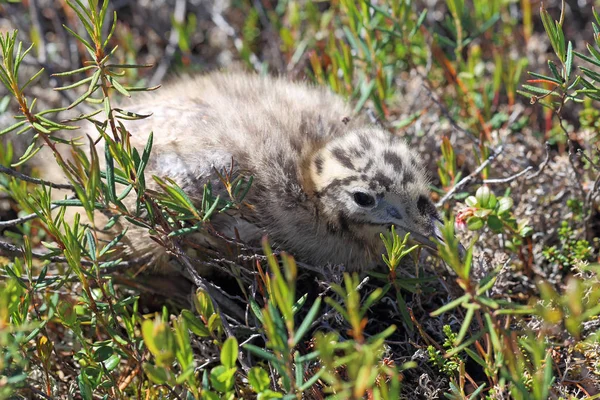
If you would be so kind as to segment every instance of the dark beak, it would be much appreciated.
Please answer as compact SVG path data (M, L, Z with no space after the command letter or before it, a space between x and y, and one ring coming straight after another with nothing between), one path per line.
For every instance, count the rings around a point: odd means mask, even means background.
M405 231L410 232L410 239L416 243L428 249L434 253L438 255L438 243L444 243L445 241L441 232L441 228L443 227L443 223L437 219L434 223L434 233L429 237L417 232L404 229ZM464 260L466 254L466 250L462 244L458 241L458 253L461 260Z

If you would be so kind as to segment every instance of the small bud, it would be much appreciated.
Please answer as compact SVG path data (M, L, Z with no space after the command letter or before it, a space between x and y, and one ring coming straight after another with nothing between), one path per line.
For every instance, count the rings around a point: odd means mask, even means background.
M488 187L484 185L479 188L476 193L476 197L480 206L483 207L487 208L487 207L489 203L491 193L489 187Z

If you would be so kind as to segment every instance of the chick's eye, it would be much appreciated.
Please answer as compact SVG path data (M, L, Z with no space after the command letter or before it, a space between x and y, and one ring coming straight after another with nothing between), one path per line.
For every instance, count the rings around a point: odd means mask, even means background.
M355 192L353 195L355 203L363 207L369 207L375 205L375 198L372 196L366 193L362 192Z

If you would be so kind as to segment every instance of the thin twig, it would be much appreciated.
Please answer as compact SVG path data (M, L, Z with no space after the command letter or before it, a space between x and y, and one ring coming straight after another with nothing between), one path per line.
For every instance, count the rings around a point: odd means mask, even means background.
M0 221L0 229L16 226L28 221L39 217L37 213L33 213L22 217L6 221ZM51 208L52 210L60 206L54 204Z
M260 334L252 334L249 338L244 341L245 342L240 343L240 347L243 347L244 345L249 343L255 339L258 338L262 337L262 335Z
M38 213L33 213L22 217L11 220L5 221L0 221L0 229L11 227L21 224L28 221L39 217ZM63 206L59 204L53 204L49 207L51 211L57 208ZM67 200L71 200L77 197L73 195L66 198Z
M37 178L31 177L27 175L21 173L15 170L0 165L0 173L3 173L7 175L12 176L20 180L25 181L36 184L54 188L59 189L74 190L73 186L69 184L59 184Z
M225 306L230 312L240 319L244 319L244 313L238 306L221 293L222 290L215 285L201 277L194 266L192 264L189 258L184 252L180 246L174 244L175 249L170 251L179 263L184 267L184 271L189 275L196 286L210 295L217 305ZM231 336L234 332L228 332L226 328L226 333Z
M209 358L202 364L195 368L195 371L198 372L203 372L208 365L215 363L220 362L220 357L212 357L214 358Z
M142 265L150 260L148 256L128 261L124 261L117 263L105 268L100 266L101 269L105 269L108 271L115 272L118 270L126 269L132 267ZM51 256L48 254L32 251L31 254L33 258L45 260L52 262L67 263L67 258L60 256ZM0 240L0 250L9 254L22 256L25 252L18 247L9 243ZM81 260L81 265L86 266L91 266L95 265L93 261Z
M518 173L505 178L501 178L485 179L480 183L489 184L496 184L509 183L527 174L528 175L524 178L527 180L534 178L540 175L543 171L548 163L549 159L550 150L550 146L547 141L545 145L546 149L546 156L543 162L539 166L537 171L529 174L528 173L534 169L534 166L529 166L523 170Z
M536 172L528 176L527 179L530 179L538 177L544 170L546 167L549 161L550 155L550 144L551 143L547 142L545 144L546 156L543 162L541 163Z
M175 396L176 399L181 400L183 400L182 399L176 391L169 385L165 383L160 386L166 387L173 396Z
M461 127L453 118L450 114L448 110L445 106L437 97L429 87L424 83L422 83L422 87L426 90L428 96L438 107L442 113L449 121L452 126L458 131L464 134L468 137L478 146L480 145L480 140L473 133L466 129ZM425 82L425 77L421 76L424 82Z
M155 86L161 83L169 68L176 50L178 48L179 38L179 31L175 25L176 24L182 25L185 23L186 7L187 0L177 0L175 4L173 16L174 23L170 32L169 40L162 58L159 65L157 67L155 72L149 82L150 87Z
M375 113L371 108L366 108L366 113L368 117L372 124L376 126L381 128L385 128L382 122L382 121Z
M577 152L576 152L573 139L571 139L567 129L563 124L563 120L560 114L559 115L560 111L557 111L557 115L559 119L559 125L562 130L566 136L569 148L569 161L579 190L582 195L585 195L585 190L580 180L580 177L574 158Z
M528 166L523 170L518 173L515 174L508 177L502 178L498 178L486 179L482 181L482 183L487 184L493 184L508 183L513 181L530 172L533 168L533 166Z
M468 184L475 179L477 175L487 167L493 160L499 156L504 149L502 145L497 147L491 155L475 170L470 174L461 180L444 195L441 200L436 203L436 207L440 207L444 205L455 193L463 188Z
M220 293L213 284L202 278L194 267L181 247L177 243L173 242L172 243L171 253L174 254L178 262L183 266L185 271L189 274L196 286L207 293L213 301L215 309L218 313L222 323L225 333L229 336L235 336L221 309L222 304L228 305L228 308L231 312L240 307L231 307L232 302ZM242 351L239 354L239 360L242 367L247 373L250 369L250 367L245 360ZM244 313L240 309L240 319L244 319Z
M592 210L594 209L594 203L595 199L600 193L600 175L599 173L593 185L591 190L587 193L585 204L586 202L586 207L589 211L584 220L586 228L586 234L590 240L592 239L590 230L587 228L591 219L594 214Z
M600 165L599 165L595 163L587 156L583 150L584 149L579 149L578 148L577 153L580 157L585 159L594 169L600 172Z
M53 398L42 391L37 389L32 386L27 386L27 390L28 389L35 395L40 396L40 398L42 398L46 400L53 400Z

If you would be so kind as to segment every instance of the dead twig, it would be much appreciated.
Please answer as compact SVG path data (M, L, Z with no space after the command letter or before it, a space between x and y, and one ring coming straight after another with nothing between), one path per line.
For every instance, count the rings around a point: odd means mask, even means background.
M550 146L548 142L545 143L546 155L544 160L538 167L537 171L533 172L534 166L529 166L517 173L504 178L495 178L480 180L475 179L480 172L503 151L503 146L499 146L491 156L474 171L469 175L457 183L436 205L437 207L441 207L452 195L469 184L505 184L516 180L524 176L526 180L532 179L538 177L546 167L549 161L550 155Z
M453 187L436 203L436 207L442 207L455 193L463 188L476 178L478 174L482 171L494 160L501 154L504 149L502 145L495 149L493 153L474 171L460 181Z
M600 195L600 175L599 173L591 189L588 193L585 200L586 208L589 211L586 216L584 220L586 228L586 234L591 240L592 238L588 228L587 229L594 213L593 212L595 199Z
M600 165L599 165L595 163L587 156L583 150L584 149L578 149L577 152L578 156L581 158L585 159L593 168L599 172L600 172Z
M26 175L15 170L0 165L0 173L3 173L7 175L15 177L17 179L28 182L58 189L62 189L74 191L74 187L69 184L59 184Z
M433 92L431 88L429 88L427 84L423 83L422 86L425 89L428 96L437 106L445 117L448 119L453 128L467 136L470 139L478 146L480 146L480 140L471 132L466 129L461 127L454 119L450 114L448 110L445 106L437 97ZM425 83L427 77L421 76L421 77Z
M574 142L571 138L566 128L563 124L563 120L561 116L557 113L559 120L559 125L565 134L568 142L568 146L569 150L568 149L569 160L575 179L575 181L579 190L582 195L585 195L585 190L581 182L577 167L575 164L575 156L577 152L575 149Z
M520 172L505 178L484 179L481 183L488 184L496 184L509 183L520 178L525 175L528 175L524 178L527 180L535 178L541 174L545 168L549 161L550 150L550 146L548 142L545 143L546 152L546 156L543 162L539 166L537 172L529 173L535 168L533 166L529 166Z
M36 218L39 217L37 213L33 213L22 217L6 221L0 221L0 229L8 228L11 227L19 225L28 221ZM57 205L53 205L51 209L54 209L58 207Z
M163 57L161 59L160 63L157 67L155 72L149 82L149 86L155 86L161 83L169 68L173 59L175 52L178 47L179 39L179 31L176 26L172 26L169 36L168 44L165 49ZM186 7L187 0L177 0L175 4L173 15L174 24L176 23L181 25L185 23Z
M228 336L235 336L233 331L221 309L222 306L226 306L229 312L231 312L241 319L244 320L244 312L234 303L225 296L220 293L220 289L210 282L202 278L194 267L181 247L177 243L173 242L169 250L176 258L179 263L184 267L184 271L191 277L196 286L207 293L213 301L215 309L219 315L225 332ZM246 361L242 352L239 352L239 360L242 367L247 373L251 368Z
M28 221L39 217L38 213L31 213L31 214L18 218L12 220L4 221L0 221L0 229L8 228L11 227L16 226ZM52 204L49 210L53 210L57 208L63 206L59 204ZM75 195L67 197L67 200L71 200L76 198Z
M0 229L2 229L11 227L16 226L28 221L39 217L38 213L33 213L22 217L6 221L0 221ZM61 206L57 205L52 205L50 210L53 210Z

